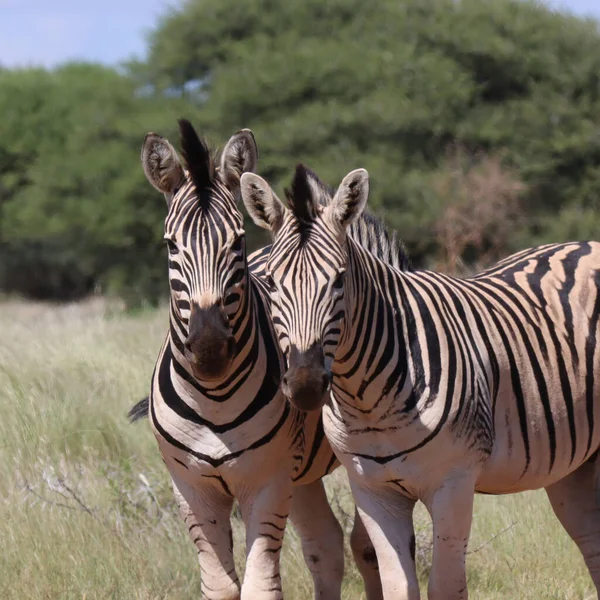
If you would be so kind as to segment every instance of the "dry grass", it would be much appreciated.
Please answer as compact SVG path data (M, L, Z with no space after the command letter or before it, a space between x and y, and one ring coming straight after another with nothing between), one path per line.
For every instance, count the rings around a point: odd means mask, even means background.
M194 550L175 512L167 477L147 424L129 426L124 415L131 404L144 395L166 324L164 311L127 316L101 302L56 308L17 302L0 303L0 493L0 597L4 599L194 599L199 597L199 575ZM572 599L596 598L579 553L553 517L542 492L502 498L478 497L468 566L471 598ZM284 585L287 599L303 600L311 597L311 585L294 531L288 531L283 559ZM327 481L334 506L347 531L350 527L351 499L341 470ZM425 579L429 563L429 522L420 506L418 514L419 570ZM343 598L353 600L363 598L358 576L349 559ZM235 535L238 546L243 536L238 522Z

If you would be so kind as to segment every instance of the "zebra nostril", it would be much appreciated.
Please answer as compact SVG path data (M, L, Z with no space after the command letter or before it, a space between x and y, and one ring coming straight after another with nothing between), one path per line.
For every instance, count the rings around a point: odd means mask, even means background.
M331 378L329 374L328 373L324 373L322 383L323 391L324 393L328 391L330 387L331 383Z
M291 392L289 386L289 380L287 374L284 374L281 380L281 385L280 387L282 392L285 397L289 399L291 394Z
M229 336L227 340L227 353L230 357L234 354L235 348L235 339L233 336Z

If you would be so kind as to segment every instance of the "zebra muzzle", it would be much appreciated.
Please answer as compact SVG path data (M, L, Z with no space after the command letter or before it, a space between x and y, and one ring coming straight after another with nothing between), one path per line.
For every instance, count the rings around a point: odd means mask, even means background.
M289 367L282 379L281 388L284 395L296 408L305 411L320 410L326 401L331 387L331 374L325 367L323 350L321 345L315 344L303 353L294 346L291 347L289 358Z
M235 339L232 334L227 320L221 308L216 304L204 310L193 304L189 324L189 335L185 342L185 354L192 367L193 374L200 380L212 380L220 378L226 374L234 357L236 348Z

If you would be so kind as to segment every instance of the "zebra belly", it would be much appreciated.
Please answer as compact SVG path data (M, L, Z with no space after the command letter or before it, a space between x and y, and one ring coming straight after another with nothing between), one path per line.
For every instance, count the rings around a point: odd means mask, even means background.
M477 491L496 494L510 493L545 487L560 480L583 464L600 447L600 425L594 422L600 414L600 394L587 397L585 381L581 380L572 381L571 395L565 397L558 382L554 381L552 371L548 371L548 387L553 393L548 396L545 408L537 388L532 385L522 387L525 391L524 399L519 409L519 401L512 392L499 396L496 407L495 416L494 447L477 484Z
M325 406L324 411L325 432L334 451L342 464L346 467L350 480L363 487L370 488L391 488L413 498L422 498L441 484L451 472L458 470L479 471L488 454L478 448L474 448L469 438L457 438L450 427L442 429L434 439L421 447L408 450L413 447L409 436L401 430L386 432L377 431L357 435L353 430L353 422L346 419L342 422L334 414L330 406Z
M499 451L491 456L476 484L476 492L499 495L538 489L547 487L559 481L582 465L585 460L571 462L563 461L556 463L551 471L544 469L538 470L528 469L525 473L520 462L508 459L506 455ZM590 452L586 459L594 453Z

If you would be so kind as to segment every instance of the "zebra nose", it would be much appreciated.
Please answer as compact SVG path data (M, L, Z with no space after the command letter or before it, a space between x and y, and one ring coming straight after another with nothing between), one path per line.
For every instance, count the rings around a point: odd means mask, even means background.
M326 373L314 372L310 372L305 369L300 368L282 379L281 390L285 397L297 408L303 411L308 411L319 410L327 400L327 394L329 387L330 378Z
M200 379L213 380L222 376L226 373L230 366L236 350L236 343L225 315L220 307L216 305L202 309L193 304L190 319L188 336L184 343L187 358L193 366L194 375Z
M283 377L281 383L281 389L285 397L295 406L299 409L305 411L319 410L326 401L331 382L331 375L325 367L323 351L320 346L316 345L303 352L292 346L289 357L289 368Z
M213 360L222 359L229 359L233 357L235 351L236 345L234 336L230 335L223 340L216 338L211 338L205 339L201 337L190 338L188 337L184 343L185 349L193 355L197 357L203 356L205 359L212 358Z

